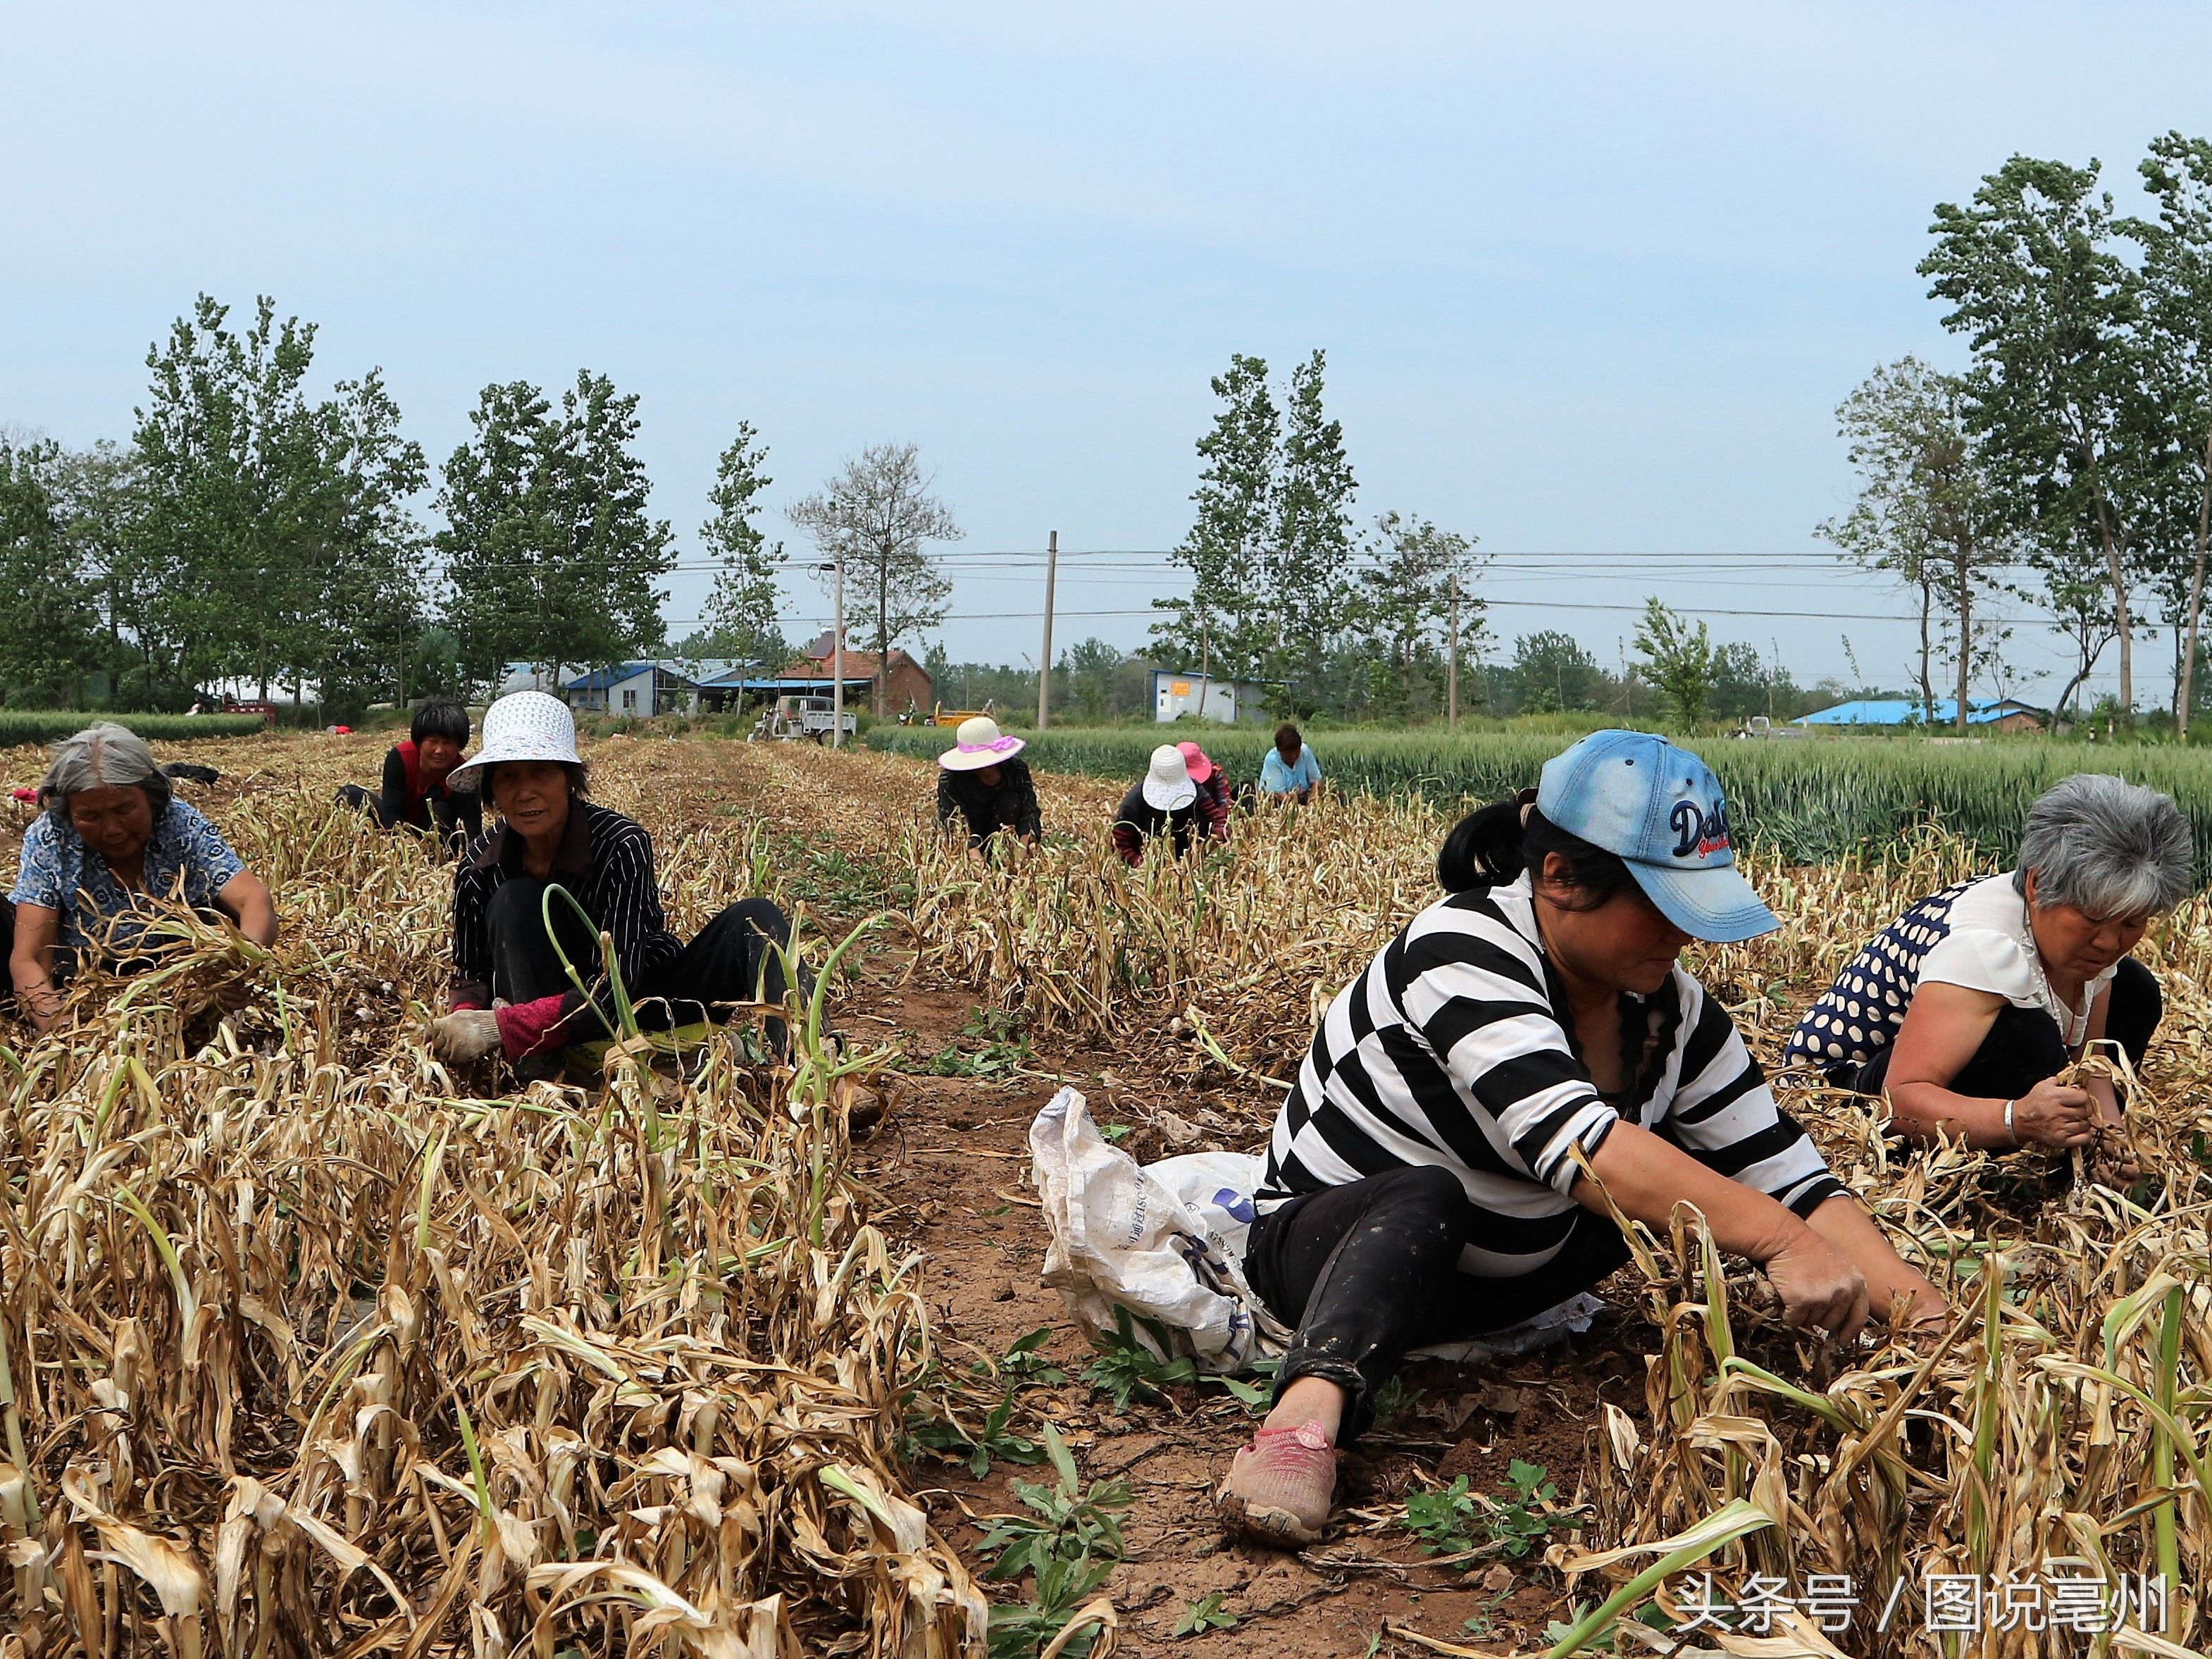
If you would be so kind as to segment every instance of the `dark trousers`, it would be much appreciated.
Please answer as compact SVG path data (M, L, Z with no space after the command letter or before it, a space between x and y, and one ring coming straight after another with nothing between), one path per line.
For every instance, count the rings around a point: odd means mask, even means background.
M1974 1055L1947 1086L1952 1092L1974 1098L2016 1098L2063 1070L2070 1060L2056 1019L2043 1008L2024 1008L2008 1003L2002 1007ZM2140 1068L2162 1014L2162 997L2154 975L2141 962L2129 957L2121 960L2112 982L2106 1020L2106 1037L2118 1043L2134 1067ZM1842 1085L1871 1096L1883 1092L1893 1045L1884 1047Z
M472 804L467 815L461 814L435 798L427 804L430 824L443 846L456 852L465 847L480 828L480 814ZM349 783L340 786L336 793L337 803L364 813L381 830L409 829L421 835L424 826L405 823L395 817L381 795L360 785Z
M1415 1347L1467 1340L1510 1327L1592 1286L1629 1260L1626 1244L1613 1220L1577 1208L1559 1252L1540 1268L1513 1278L1481 1278L1459 1271L1462 1248L1485 1245L1486 1212L1469 1200L1456 1176L1435 1167L1406 1167L1293 1199L1255 1222L1244 1262L1248 1280L1269 1310L1297 1334L1275 1377L1276 1394L1300 1376L1319 1376L1345 1388L1351 1399L1339 1439L1348 1441L1371 1424L1374 1396Z
M624 985L641 1028L653 1030L729 1018L728 1004L761 1000L781 1005L787 986L779 950L790 943L789 919L769 900L753 897L721 910L678 955L645 974L642 982ZM487 909L494 996L517 1004L574 990L561 959L563 952L592 990L607 1024L585 1019L580 1041L591 1041L620 1030L604 981L598 933L558 896L550 905L553 933L546 930L545 883L521 875L508 878L493 895ZM769 1041L781 1053L786 1035L781 1021L769 1023Z

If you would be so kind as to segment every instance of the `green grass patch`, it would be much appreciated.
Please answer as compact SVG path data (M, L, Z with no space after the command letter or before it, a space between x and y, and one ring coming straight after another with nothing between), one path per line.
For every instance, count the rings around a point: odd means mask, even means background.
M258 714L119 714L100 711L40 710L32 711L0 710L0 747L59 742L93 724L105 722L119 725L149 741L251 736L270 729Z
M2027 806L2055 781L2080 771L2112 772L2169 793L2193 823L2201 882L2212 872L2212 750L2011 738L1960 744L1912 737L1739 740L1717 737L1685 739L1722 778L1740 846L1762 840L1793 862L1826 862L1858 848L1881 849L1916 826L1933 823L1977 844L1988 857L2009 859L2015 852ZM1543 763L1572 741L1566 732L1316 732L1311 745L1332 787L1380 797L1420 796L1450 811L1536 784ZM1037 769L1135 781L1157 744L1194 736L1233 779L1255 778L1272 736L1267 731L1173 726L1055 730L1031 737L1026 756ZM949 731L879 726L866 741L883 750L932 757L952 740Z

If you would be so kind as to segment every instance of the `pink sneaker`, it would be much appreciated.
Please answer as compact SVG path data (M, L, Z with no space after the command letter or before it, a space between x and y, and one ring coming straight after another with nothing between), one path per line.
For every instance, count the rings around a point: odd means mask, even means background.
M1328 1434L1316 1424L1310 1422L1291 1429L1257 1429L1251 1444L1236 1452L1230 1474L1216 1499L1228 1527L1258 1542L1276 1546L1301 1546L1318 1541L1328 1519L1335 1481L1337 1456Z

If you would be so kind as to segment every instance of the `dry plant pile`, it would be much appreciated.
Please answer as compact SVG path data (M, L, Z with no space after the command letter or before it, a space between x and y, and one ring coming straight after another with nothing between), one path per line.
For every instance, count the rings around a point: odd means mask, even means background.
M195 754L255 773L210 808L242 855L276 888L287 931L269 958L210 929L161 973L81 990L74 1027L1 1055L0 1219L1 1654L595 1655L636 1649L766 1659L828 1653L935 1656L980 1650L984 1599L903 1491L895 1453L902 1395L929 1362L926 1312L849 1181L842 1097L871 1066L802 1030L788 1067L746 1067L726 1044L686 1083L613 1055L606 1088L482 1100L428 1057L415 1034L442 977L450 875L416 848L327 805L338 780L374 775L377 745L265 742ZM735 821L672 824L654 785L678 763L651 744L609 742L594 753L595 793L656 830L678 927L767 882L759 830ZM249 969L262 992L228 1024L207 1006L222 983ZM6 755L9 777L36 776L37 755Z
M1924 1632L1928 1574L1971 1577L1982 1586L1981 1622L1998 1622L1991 1595L2051 1573L2105 1580L2163 1573L2172 1592L2164 1630L2105 1638L2096 1651L2190 1652L2207 1632L2196 1588L2212 1570L2212 1310L2206 1217L2212 1214L2212 1057L2205 1054L2212 907L2201 896L2159 924L2139 952L2162 980L2166 1017L2130 1118L2144 1178L2122 1193L2045 1154L1905 1148L1886 1139L1871 1103L1812 1086L1788 1096L1844 1178L1952 1298L1956 1319L1941 1342L1833 1352L1802 1344L1735 1286L1689 1215L1667 1237L1637 1241L1662 1350L1651 1358L1644 1421L1608 1407L1583 1550L1562 1558L1626 1612L1666 1582L1660 1612L1676 1616L1685 1569L1709 1570L1724 1601L1762 1575L1795 1598L1846 1575L1866 1605L1832 1642L1800 1611L1775 1615L1765 1633L1677 1637L1629 1622L1605 1640L1651 1638L1658 1651L1846 1654L1866 1659L1940 1650L1996 1656L2082 1652L2093 1638L2022 1617L1942 1650ZM1189 1032L1193 1085L1234 1088L1237 1073L1291 1077L1319 1008L1408 915L1435 896L1431 861L1449 819L1419 805L1357 801L1240 821L1234 842L1204 860L1124 871L1094 835L986 869L925 846L915 853L921 960L1049 1030L1121 1036L1178 1016ZM1990 866L1960 841L1923 830L1877 858L1789 869L1754 851L1748 872L1785 922L1781 932L1746 945L1705 950L1692 963L1771 1062L1802 1008L1863 942L1918 897ZM1897 1580L1911 1588L1906 1612L1874 1626ZM1257 1118L1278 1097L1245 1091Z

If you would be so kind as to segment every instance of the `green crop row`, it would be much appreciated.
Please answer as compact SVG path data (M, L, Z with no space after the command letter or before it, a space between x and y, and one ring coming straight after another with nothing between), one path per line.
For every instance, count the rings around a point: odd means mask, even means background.
M102 720L118 724L151 741L249 736L267 730L266 723L259 714L114 714L79 711L27 711L0 710L0 747L53 743Z
M1691 741L1720 776L1739 839L1765 839L1794 861L1817 862L1897 842L1910 828L1934 822L1999 857L2015 852L2027 806L2051 783L2078 771L2109 771L2165 791L2193 823L2201 877L2212 870L2212 752L2162 747L2115 746L2035 740L1955 744L1911 738L1751 740L1715 738ZM1536 783L1542 763L1571 740L1563 735L1502 732L1458 736L1418 733L1319 732L1312 747L1332 787L1381 796L1420 794L1447 808L1490 800ZM1051 731L1031 737L1027 756L1037 769L1135 781L1156 743L1190 732L1124 729ZM1271 738L1267 732L1219 730L1198 734L1208 754L1234 779L1255 778ZM871 732L866 741L882 750L932 757L951 743L951 732L938 729L887 727Z

